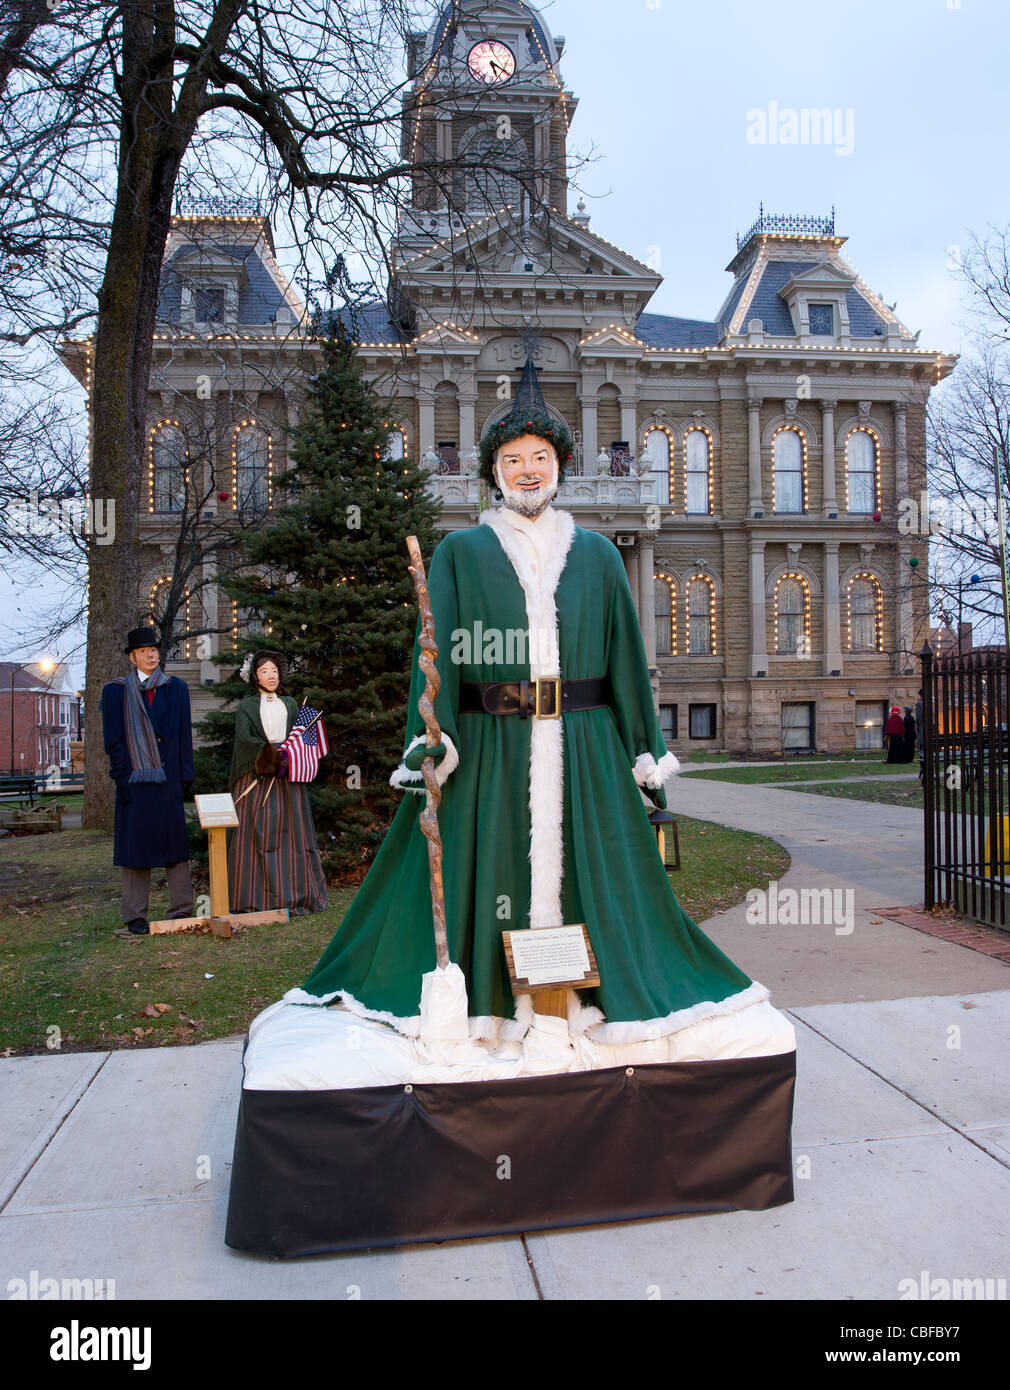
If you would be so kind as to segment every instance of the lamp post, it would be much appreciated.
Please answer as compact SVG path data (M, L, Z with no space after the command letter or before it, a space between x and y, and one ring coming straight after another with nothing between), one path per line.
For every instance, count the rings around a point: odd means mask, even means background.
M10 767L11 776L15 773L14 760L14 683L15 673L18 668L16 663L12 662L10 678Z

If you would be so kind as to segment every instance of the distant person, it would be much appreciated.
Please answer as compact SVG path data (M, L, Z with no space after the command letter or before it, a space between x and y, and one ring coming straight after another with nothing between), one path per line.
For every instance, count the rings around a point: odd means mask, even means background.
M183 800L192 797L194 773L189 687L180 678L168 676L160 666L159 635L152 626L130 630L125 651L131 662L131 672L105 685L101 697L104 743L116 789L114 833L114 864L123 868L122 920L126 926L117 935L147 936L151 868L165 867L170 897L169 918L192 916L194 898Z
M915 757L917 737L916 730L916 722L912 713L912 707L906 706L905 709L903 723L905 732L902 762L912 763Z
M904 745L906 730L899 705L892 705L887 723L885 727L885 739L888 750L886 763L895 763L904 761Z

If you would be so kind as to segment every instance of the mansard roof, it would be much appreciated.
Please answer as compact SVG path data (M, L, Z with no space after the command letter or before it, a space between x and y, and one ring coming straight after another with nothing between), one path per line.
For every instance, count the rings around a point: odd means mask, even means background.
M749 320L761 319L765 333L775 338L796 337L793 320L785 297L780 292L788 285L808 279L812 288L831 282L844 292L851 338L877 339L887 334L888 326L897 326L902 336L911 339L913 335L900 322L880 297L867 286L838 253L834 245L817 245L815 238L810 238L809 258L800 256L787 245L767 237L755 254L736 264L737 278L717 317L720 340L731 334L745 334Z
M639 317L634 330L637 337L649 346L659 348L716 346L720 339L719 324L712 322L652 313L642 313Z

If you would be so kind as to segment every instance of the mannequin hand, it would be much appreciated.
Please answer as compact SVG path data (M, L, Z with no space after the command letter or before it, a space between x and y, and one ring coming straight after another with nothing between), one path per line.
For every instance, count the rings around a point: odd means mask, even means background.
M411 771L420 771L422 762L426 757L431 756L436 766L441 762L447 751L446 745L440 741L432 750L427 749L423 743L416 746L404 757L404 766Z

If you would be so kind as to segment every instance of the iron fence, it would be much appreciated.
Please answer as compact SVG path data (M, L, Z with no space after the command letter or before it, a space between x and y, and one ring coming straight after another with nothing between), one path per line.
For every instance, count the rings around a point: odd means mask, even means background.
M925 907L949 905L977 920L1006 930L1008 924L1008 894L1010 890L1010 806L1008 802L1008 766L1010 759L1008 704L1008 654L1002 647L934 657L928 646L921 652L923 687L923 738L922 771L924 790Z

